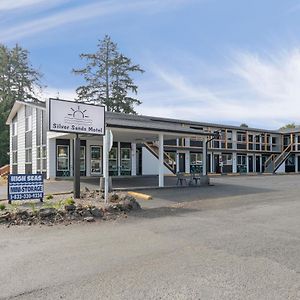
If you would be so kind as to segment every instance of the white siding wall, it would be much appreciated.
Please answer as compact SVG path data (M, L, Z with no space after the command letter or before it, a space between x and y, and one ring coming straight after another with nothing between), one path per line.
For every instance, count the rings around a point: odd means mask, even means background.
M10 144L9 148L10 158L9 157L10 169L10 173L12 173L12 121L9 126L9 136L10 134L9 141L10 139L9 146Z
M54 178L56 177L56 140L54 139L50 139L48 136L52 134L48 132L47 135L47 179Z
M19 111L18 112L18 124L17 122L18 132L18 173L20 174L24 174L25 172L25 106L21 106Z
M37 118L37 112L36 114L37 109L33 108L32 111L32 173L36 173L37 171L37 155L36 138L36 131L37 126L36 122ZM42 124L38 125L42 127Z
M149 150L144 147L142 149L142 175L158 175L158 171L159 161L153 154L149 152ZM168 168L164 167L164 173L167 174L172 174L172 173Z

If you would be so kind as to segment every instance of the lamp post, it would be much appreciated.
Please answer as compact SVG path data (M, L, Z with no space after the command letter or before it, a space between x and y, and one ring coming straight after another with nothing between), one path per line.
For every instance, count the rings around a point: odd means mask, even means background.
M217 130L219 131L214 131L214 136L205 142L206 143L205 147L206 145L205 150L205 154L204 154L206 158L206 162L209 160L208 159L208 144L212 141L220 136L220 134L221 130ZM205 176L207 176L208 172L208 164L206 163L205 170Z

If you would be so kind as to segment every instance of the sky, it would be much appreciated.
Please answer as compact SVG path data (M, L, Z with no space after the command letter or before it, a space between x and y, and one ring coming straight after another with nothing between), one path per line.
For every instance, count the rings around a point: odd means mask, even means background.
M300 0L50 0L0 0L0 43L13 47L16 43L29 50L31 63L44 74L42 83L48 87L44 89L43 97L58 97L73 100L76 96L75 89L85 82L70 71L74 68L81 68L84 64L79 57L80 53L95 53L97 44L107 33L117 45L120 51L146 70L144 74L137 74L133 77L139 88L137 97L144 103L135 109L140 114L234 125L245 123L252 127L276 129L285 124L293 122L300 125Z

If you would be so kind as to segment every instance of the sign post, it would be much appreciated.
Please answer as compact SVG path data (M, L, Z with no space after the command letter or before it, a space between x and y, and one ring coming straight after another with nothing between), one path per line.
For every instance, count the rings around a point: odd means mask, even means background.
M73 188L74 198L80 198L80 139L78 134L83 134L105 136L105 107L98 105L88 104L58 99L49 99L47 110L48 108L49 131L71 133L75 133L74 144L74 190Z
M104 197L105 203L108 203L109 180L109 153L112 147L113 143L113 135L111 130L108 130L106 127L105 134L105 135L103 139L103 154L104 152L103 159L103 166L104 188Z
M74 198L80 198L80 139L78 135L78 133L76 133L76 137L74 139L74 181L73 188Z

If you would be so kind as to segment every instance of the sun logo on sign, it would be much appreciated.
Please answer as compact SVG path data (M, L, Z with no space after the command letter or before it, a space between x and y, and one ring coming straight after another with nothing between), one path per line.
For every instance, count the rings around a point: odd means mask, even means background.
M81 119L88 118L87 114L86 116L85 114L86 110L80 110L80 106L78 106L76 110L72 108L70 109L74 112L72 113L67 114L70 116L71 116L76 119Z
M80 107L80 105L78 105L77 108L70 108L71 112L67 114L67 115L65 118L65 122L70 123L81 124L79 125L87 124L91 124L92 122L92 121L86 113L87 110L86 109L82 110Z

